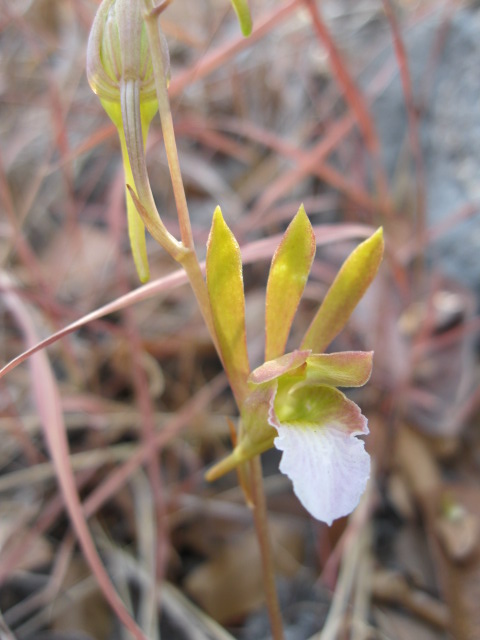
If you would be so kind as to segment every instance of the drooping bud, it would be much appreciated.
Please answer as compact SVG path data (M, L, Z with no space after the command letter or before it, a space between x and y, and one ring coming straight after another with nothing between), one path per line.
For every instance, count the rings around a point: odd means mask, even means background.
M92 25L87 50L87 77L92 90L98 95L105 110L118 129L121 145L125 175L128 224L131 247L137 271L142 282L148 281L149 275L145 238L145 228L128 188L132 188L151 219L151 226L156 228L160 236L167 233L158 217L151 192L145 162L145 144L149 126L158 108L151 56L142 11L143 0L102 0ZM168 51L164 38L161 39L164 44L161 54L165 61L164 67L168 69Z
M87 77L92 90L103 100L120 102L120 86L122 81L134 80L139 82L140 98L141 102L156 101L155 83L153 75L151 55L149 49L145 26L142 14L142 0L104 0L100 5L91 28L87 50ZM163 47L162 52L167 70L169 67L168 49L165 40L162 36Z

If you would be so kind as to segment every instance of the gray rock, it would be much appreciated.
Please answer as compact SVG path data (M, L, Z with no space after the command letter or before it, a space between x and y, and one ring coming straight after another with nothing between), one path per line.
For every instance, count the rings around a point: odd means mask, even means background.
M480 11L473 7L456 10L448 29L445 40L435 64L431 64L432 51L436 44L442 17L437 13L418 26L404 31L404 40L408 53L416 104L420 109L420 131L425 165L426 185L427 225L432 226L443 223L469 205L480 208L480 45ZM480 296L480 216L476 210L467 220L455 222L449 230L434 242L428 253L434 267L476 291ZM371 106L381 140L385 166L391 177L395 174L407 139L407 119L400 77L397 72L391 83ZM425 93L426 101L420 104ZM393 56L391 48L387 55Z

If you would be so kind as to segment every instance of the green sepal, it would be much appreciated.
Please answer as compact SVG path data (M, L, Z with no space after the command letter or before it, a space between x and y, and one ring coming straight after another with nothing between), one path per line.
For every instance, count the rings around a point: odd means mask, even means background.
M265 357L266 361L272 360L284 353L291 326L309 275L316 248L314 232L302 205L287 229L273 257L270 269L266 293L266 314L265 318L266 334Z
M316 353L322 353L344 327L354 309L375 277L382 259L384 247L383 231L380 227L372 236L358 246L345 261L325 297L305 336L300 349L310 349Z
M238 403L241 404L247 393L247 379L250 371L247 348L245 322L245 302L243 284L242 264L239 246L233 234L225 222L218 206L214 212L211 230L207 245L206 270L207 286L214 325L218 340L223 364Z
M231 0L231 3L236 13L241 29L243 35L247 37L251 34L253 25L249 7L247 0Z

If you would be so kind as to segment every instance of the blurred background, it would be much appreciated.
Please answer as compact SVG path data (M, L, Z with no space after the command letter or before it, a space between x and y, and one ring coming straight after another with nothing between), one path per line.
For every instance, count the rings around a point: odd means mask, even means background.
M287 639L474 639L480 637L480 460L478 362L480 250L480 11L478 3L447 0L251 0L254 34L244 40L228 0L174 0L160 17L172 57L170 92L180 160L199 256L203 258L213 210L218 203L246 254L247 329L252 367L262 363L265 284L275 240L262 251L256 242L282 233L303 201L320 243L311 276L292 331L292 345L297 344L347 253L376 226L384 225L387 252L379 276L332 349L375 349L374 373L369 385L351 395L368 418L371 433L365 442L374 462L371 482L357 512L330 527L312 520L297 501L273 451L264 456L265 483L282 611ZM49 347L76 482L95 544L114 586L149 639L269 639L253 520L233 473L210 486L203 479L206 468L232 449L226 417L236 420L235 405L190 290L173 279L140 294ZM140 287L129 250L125 216L123 171L116 131L87 84L85 70L86 43L98 2L87 0L0 0L0 349L2 366L38 340ZM27 640L121 639L130 637L112 613L75 540L45 441L48 382L23 363L0 380L0 637ZM150 180L159 211L169 230L179 235L159 120L155 117L147 145ZM154 284L177 267L150 237L148 250Z

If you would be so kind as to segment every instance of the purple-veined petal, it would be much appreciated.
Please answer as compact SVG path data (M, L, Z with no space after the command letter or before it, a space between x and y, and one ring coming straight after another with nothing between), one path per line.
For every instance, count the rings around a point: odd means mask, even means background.
M279 470L292 480L295 493L303 505L314 517L331 525L333 520L349 514L357 505L365 489L370 473L370 458L365 450L363 441L358 439L357 435L368 433L367 420L361 413L359 407L335 389L327 387L300 389L295 395L303 396L296 399L303 404L308 401L308 394L312 403L311 412L313 420L309 420L303 416L300 420L295 420L295 413L291 411L292 419L288 422L280 422L273 407L270 412L270 422L277 430L278 436L274 441L275 448L283 452Z

